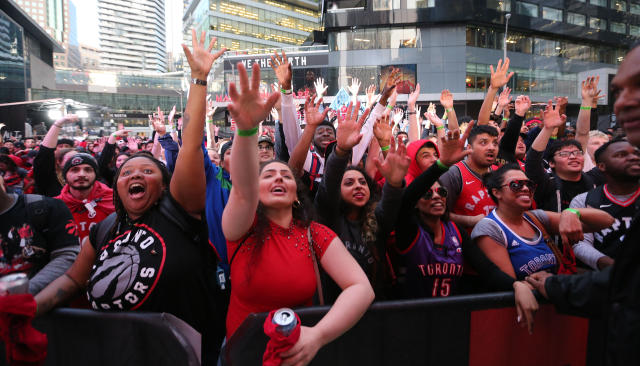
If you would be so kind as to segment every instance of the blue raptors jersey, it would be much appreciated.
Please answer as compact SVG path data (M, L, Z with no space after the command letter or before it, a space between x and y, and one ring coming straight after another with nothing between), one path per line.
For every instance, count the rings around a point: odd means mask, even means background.
M525 213L523 218L532 225L538 234L537 239L532 241L524 239L512 231L502 221L497 215L495 209L487 217L497 223L501 229L507 244L507 248L517 279L522 280L527 276L540 271L546 270L552 272L556 272L557 262L556 257L546 243L539 228L532 222Z
M410 247L401 253L401 258L406 271L406 278L403 288L404 295L411 298L428 297L446 297L455 293L457 281L463 274L462 240L459 231L452 221L447 222L441 222L443 237L443 245L435 244L430 234L420 226L416 238Z

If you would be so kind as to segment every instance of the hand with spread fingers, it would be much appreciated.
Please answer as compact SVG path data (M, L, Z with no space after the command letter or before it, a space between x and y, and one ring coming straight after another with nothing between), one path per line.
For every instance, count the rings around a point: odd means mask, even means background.
M352 78L352 81L350 86L348 86L348 89L351 94L353 98L357 98L357 97L361 84L358 78Z
M510 95L511 89L508 87L504 87L498 98L498 105L502 111L503 110L504 110L507 105L511 102L512 98Z
M337 150L343 153L350 151L355 146L359 143L363 136L360 132L370 110L366 110L358 120L358 114L360 107L360 102L356 102L356 104L350 103L347 108L346 113L342 116L338 116L338 126L336 130Z
M415 105L419 96L420 92L420 85L421 84L417 83L415 89L412 93L409 94L407 103L409 107L415 107Z
M376 98L377 98L376 91L376 86L375 85L371 85L366 89L367 103L366 108L371 108L375 102Z
M411 158L407 155L405 146L402 141L399 141L397 147L395 142L392 138L387 155L382 163L379 158L374 158L374 162L376 167L380 173L390 185L396 188L401 188L403 183L404 178L407 173L409 166L411 162Z
M292 66L283 50L281 55L278 55L277 50L272 57L271 55L271 67L275 74L282 89L291 90L292 84Z
M502 59L499 60L495 71L493 65L490 65L491 78L490 79L490 87L496 90L502 87L507 84L511 77L513 76L514 72L508 72L508 67L509 69L510 62L509 58L505 58L504 64Z
M544 129L553 129L562 125L566 122L566 115L559 113L560 106L558 105L554 108L552 100L549 100L547 105L543 113L544 121Z
M198 40L194 29L191 30L192 36L192 50L190 51L188 47L184 44L182 46L191 70L191 77L202 80L206 80L213 64L215 60L221 56L227 49L224 48L215 53L211 53L217 38L213 37L206 49L204 43L207 34L202 30L200 40Z
M304 107L304 112L305 122L307 126L317 126L321 124L325 119L330 109L326 108L321 113L320 108L322 105L322 99L320 99L314 104L313 102L315 99L313 95L309 95L306 100Z
M324 80L323 78L317 78L314 84L316 96L316 101L324 96L324 94L326 91L328 87L329 86L325 85Z
M390 146L392 139L393 141L393 136L392 131L393 127L390 123L390 118L387 116L381 116L376 122L373 126L373 132L381 148L385 147Z
M473 126L473 120L467 128L461 137L459 129L448 131L446 135L438 140L438 148L440 155L439 161L447 166L451 166L465 158L472 151L465 149L465 144Z
M523 117L524 117L531 106L531 101L529 97L525 95L521 95L516 98L515 104L514 102L515 108L515 112L518 116Z
M391 97L392 94L396 89L397 84L401 81L400 69L394 68L389 74L385 82L383 90L380 95L382 95L381 100L386 100Z
M262 99L259 92L260 88L260 66L255 62L252 67L251 83L250 84L247 72L243 64L239 62L237 66L239 81L239 90L234 82L229 84L229 95L232 101L228 106L229 111L236 122L237 130L250 130L254 128L268 116L277 99L277 94L271 94L266 101Z

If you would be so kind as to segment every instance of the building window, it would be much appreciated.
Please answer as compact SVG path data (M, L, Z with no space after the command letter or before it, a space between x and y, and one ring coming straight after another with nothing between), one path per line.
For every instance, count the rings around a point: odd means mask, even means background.
M554 21L558 21L562 22L563 18L562 10L548 7L543 7L542 10L542 17L545 19Z
M498 11L509 12L511 11L511 0L487 0L487 6L488 8L498 10Z
M373 0L373 9L374 11L381 10L386 10L399 9L400 7L400 0Z
M638 26L630 25L629 33L633 36L640 37L640 26Z
M626 26L624 23L612 22L610 24L610 30L613 32L624 34L626 34Z
M516 12L519 14L528 16L533 17L538 17L538 5L529 3L523 2L518 1L516 4Z
M407 9L426 8L431 8L435 7L435 0L407 0Z
M598 6L606 7L607 5L607 0L590 0L590 4Z
M629 12L632 14L640 15L640 4L630 3L629 6L630 4Z
M575 25L584 26L586 26L586 16L582 14L569 12L567 14L567 23Z
M590 17L589 22L589 27L595 29L602 30L606 30L607 26L607 22L606 20L594 17Z
M561 52L562 48L561 47L560 42L557 41L538 38L535 38L534 48L536 54L543 56L559 56Z
M616 10L625 12L627 10L626 1L618 0L611 0L611 5L610 3L611 8Z

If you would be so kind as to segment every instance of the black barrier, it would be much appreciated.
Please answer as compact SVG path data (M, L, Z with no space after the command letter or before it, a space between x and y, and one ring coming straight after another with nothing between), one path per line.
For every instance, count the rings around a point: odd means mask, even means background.
M514 306L514 292L502 292L476 295L454 296L446 298L426 299L375 303L352 329L320 350L311 364L336 366L347 365L469 365L469 351L471 311L506 308ZM263 332L263 325L267 313L250 315L228 341L224 354L225 365L260 365L268 339ZM316 307L296 310L304 325L313 326L325 315L329 307Z
M199 365L200 342L199 334L185 323L171 314L134 312L108 313L76 309L59 309L32 322L35 328L47 334L48 342L46 366L115 366L136 365L173 366L177 365L194 366ZM0 345L2 349L0 357L0 365L5 365L4 345Z

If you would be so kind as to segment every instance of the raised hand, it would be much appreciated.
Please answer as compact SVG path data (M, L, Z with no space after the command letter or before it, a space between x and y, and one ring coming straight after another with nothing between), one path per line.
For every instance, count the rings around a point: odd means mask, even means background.
M279 114L276 108L272 108L271 111L271 116L274 121L278 121L279 119Z
M367 103L367 108L369 108L373 106L373 102L374 103L377 96L375 92L376 92L376 87L375 85L371 85L366 89Z
M397 93L395 89L394 89L389 99L388 100L388 105L393 106L391 107L395 106L397 98ZM384 116L389 116L391 111L389 108L385 108L384 112L383 113ZM381 101L383 100L381 97Z
M453 96L451 92L447 89L446 89L441 92L440 101L441 105L445 108L445 110L452 108L453 108Z
M173 125L173 120L176 113L176 106L174 105L168 116L168 120L169 124Z
M529 97L524 95L521 95L516 98L515 105L515 112L518 116L523 117L524 117L531 106L531 101Z
M430 112L425 112L424 115L431 124L433 124L436 128L444 125L443 121L434 113Z
M558 104L554 109L553 105L552 100L549 100L547 105L543 113L543 120L545 129L553 129L562 125L566 122L566 115L560 115L559 112L560 107Z
M57 127L61 127L66 124L79 121L79 117L75 114L68 114L64 116L63 116L54 122L54 123Z
M228 109L236 123L237 129L242 130L250 130L258 126L258 124L268 116L277 99L277 94L271 94L266 101L260 97L260 68L258 64L254 62L252 71L251 84L249 82L247 72L243 64L239 62L237 66L240 90L238 90L235 83L230 83L229 88L229 95L232 101L228 106Z
M313 95L307 97L304 107L304 114L305 120L307 127L312 126L318 126L323 122L327 115L330 109L326 107L322 113L319 109L322 104L322 99L320 98L315 104L313 103L314 97Z
M409 107L410 106L415 106L416 103L420 93L420 85L421 84L417 83L415 89L412 93L409 94L407 103Z
M214 61L222 55L226 51L226 47L213 54L211 52L216 41L216 37L212 38L207 48L204 48L205 36L205 32L202 30L200 40L198 40L194 29L191 30L192 36L192 51L190 51L186 45L182 43L182 47L190 67L192 78L196 78L202 80L206 80L210 71Z
M513 76L514 72L508 73L508 70L510 62L509 58L506 58L503 64L502 59L499 60L495 71L494 70L493 65L490 65L490 70L491 74L490 83L491 88L498 89L506 85L509 80Z
M467 127L461 138L459 129L448 131L446 135L438 140L438 148L440 155L440 161L447 166L451 166L458 162L468 155L471 151L465 149L465 144L473 126L474 122L472 120Z
M354 98L357 97L361 84L361 82L356 78L352 78L352 81L350 86L348 86L348 89L351 94Z
M403 121L404 117L404 111L400 108L395 108L393 111L393 117L394 125L398 125Z
M273 57L271 55L271 66L279 82L281 87L286 90L291 90L292 70L292 66L283 50L280 56L278 54L276 50Z
M500 106L500 108L504 110L505 107L511 102L512 98L510 95L511 90L509 87L505 87L500 94L498 100L498 106Z
M362 115L358 120L358 114L360 107L360 102L356 102L355 106L350 102L344 116L338 116L338 125L336 132L337 148L344 152L348 152L361 141L362 135L360 132L362 127L370 110L366 109Z
M382 99L388 99L392 94L395 90L397 84L401 81L401 77L400 70L395 67L389 74L385 82L384 88L382 92Z
M383 162L381 162L379 158L374 158L374 162L379 172L391 186L398 188L402 188L403 179L407 172L412 159L407 155L406 148L402 141L398 142L397 149L395 142L392 138L389 150Z
M392 131L393 126L390 124L390 120L388 116L381 116L376 122L373 126L373 132L378 142L380 147L390 146L391 140L393 140L393 136Z
M217 109L218 108L214 106L214 104L213 100L208 100L207 103L207 108L206 115L208 119L211 119L215 113Z
M138 150L138 145L134 138L132 137L128 137L127 142L127 146L130 150L135 152L136 151Z
M320 77L319 76L314 83L315 90L316 96L316 100L317 100L323 97L328 87L326 84L325 86L324 79Z
M589 77L581 83L582 87L581 92L582 100L585 105L591 106L595 98L596 102L600 94L601 90L598 90L599 76L596 77Z
M152 122L152 126L153 128L156 132L157 133L162 136L166 134L166 127L164 121L159 119L154 119Z

